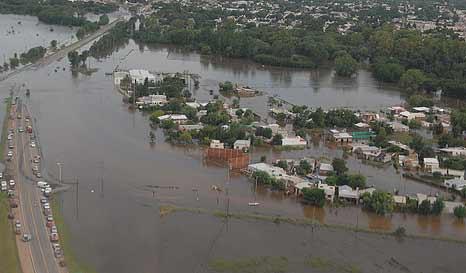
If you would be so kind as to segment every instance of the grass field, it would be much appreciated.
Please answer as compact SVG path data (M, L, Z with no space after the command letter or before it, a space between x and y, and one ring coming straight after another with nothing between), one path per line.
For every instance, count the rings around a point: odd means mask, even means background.
M5 273L20 273L21 271L17 248L14 233L11 226L10 222L7 217L9 209L9 205L7 197L5 193L0 193L0 272Z

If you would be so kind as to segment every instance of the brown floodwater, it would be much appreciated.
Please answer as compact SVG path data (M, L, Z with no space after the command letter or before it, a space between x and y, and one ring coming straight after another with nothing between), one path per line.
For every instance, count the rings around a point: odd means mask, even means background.
M158 207L162 204L170 204L182 207L225 210L226 204L225 191L219 193L210 189L213 184L228 189L230 211L235 212L312 218L324 223L339 225L353 225L378 230L389 231L404 225L408 233L466 239L464 226L455 221L452 216L426 217L408 214L395 214L384 218L353 207L327 208L321 209L302 205L293 197L259 187L256 197L261 206L249 208L248 203L254 199L254 188L244 176L233 174L229 180L226 168L203 162L201 150L195 147L175 147L164 142L162 131L156 131L156 145L149 145L149 125L147 117L138 112L131 112L114 89L112 78L104 75L116 65L122 68L141 68L156 71L174 72L188 70L201 76L200 88L193 93L201 102L210 99L209 89L216 90L219 82L228 80L249 85L279 96L290 102L328 108L341 106L375 110L404 100L399 92L382 87L365 71L360 71L356 79L348 80L334 79L332 71L323 70L318 72L262 67L246 61L209 59L167 47L145 48L131 42L108 59L89 62L99 71L89 76L82 75L72 76L68 70L55 72L56 66L69 68L66 59L35 71L27 71L0 84L2 94L8 94L9 87L15 83L25 83L31 90L31 97L26 100L38 126L40 143L43 151L47 175L52 178L58 175L57 162L64 163L63 172L66 182L79 181L79 199L76 201L76 187L60 195L66 221L71 232L71 241L78 258L96 268L98 272L210 272L209 260L223 257L229 259L263 256L286 256L290 260L291 272L309 272L320 271L306 267L301 260L310 255L322 255L344 264L356 264L366 272L406 272L406 268L416 272L457 272L463 262L451 262L462 257L463 245L429 240L407 240L399 242L390 237L330 229L320 229L314 232L306 228L283 224L278 225L247 220L233 220L227 225L214 216L206 214L176 213L163 218L159 218ZM402 179L391 167L375 168L350 157L348 161L349 170L367 175L369 183L386 190L398 189L402 193L434 193L439 190L414 181ZM253 150L252 161L256 161L265 154L269 161L280 158L298 158L304 156L327 157L342 156L341 150L317 143L304 150L280 152L262 149ZM265 115L267 97L241 98L241 104Z

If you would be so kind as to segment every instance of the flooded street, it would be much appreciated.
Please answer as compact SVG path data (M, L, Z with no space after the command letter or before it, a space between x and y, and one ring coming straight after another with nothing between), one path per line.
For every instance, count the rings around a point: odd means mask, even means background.
M205 214L177 213L160 218L159 209L160 204L170 204L182 207L225 210L226 196L210 190L212 185L229 188L230 211L313 218L322 223L352 225L388 231L404 226L408 233L466 239L465 226L455 222L451 215L431 218L407 214L395 214L391 217L379 217L354 207L318 209L301 205L292 197L259 188L257 198L262 206L250 208L247 204L253 199L253 187L245 177L233 174L229 182L226 168L203 164L201 149L194 147L176 147L164 142L162 131L156 131L156 145L149 145L149 119L139 112L131 112L123 102L121 95L114 89L112 77L104 75L118 65L123 69L138 68L164 72L180 72L187 70L201 75L200 88L193 94L200 101L210 100L209 89L217 90L219 81L230 81L248 85L279 96L289 102L327 108L346 106L358 109L377 109L402 102L403 98L398 91L381 88L368 72L362 70L355 80L339 80L334 78L331 71L314 72L262 67L248 62L236 60L211 60L195 54L186 54L166 47L143 49L131 42L106 60L90 60L91 67L99 70L90 77L80 74L75 77L68 70L55 72L55 67L69 67L67 59L35 71L27 71L0 84L2 96L6 98L12 85L25 83L31 90L31 97L26 99L39 130L39 137L49 178L58 176L57 162L63 162L63 179L69 183L79 182L79 199L76 201L76 185L61 195L63 211L72 236L72 244L78 257L101 272L117 273L136 272L210 272L209 261L218 258L230 259L265 256L286 256L289 260L289 272L324 272L306 265L305 259L317 254L334 260L339 265L356 264L364 272L458 272L453 269L466 265L463 260L457 261L466 247L460 244L429 240L410 239L400 243L391 237L362 233L355 234L347 230L320 229L314 232L304 227L247 220L232 220L227 227L219 218ZM379 169L350 158L347 163L351 172L360 172L368 177L368 184L387 190L399 189L401 193L434 193L439 190L417 182L403 179L390 167ZM343 151L318 145L305 150L288 152L254 151L252 155L255 162L265 153L269 161L279 158L298 158L303 156L328 157L341 156ZM241 99L241 104L260 113L267 112L267 97ZM11 25L18 18L0 17ZM11 43L21 45L20 40Z

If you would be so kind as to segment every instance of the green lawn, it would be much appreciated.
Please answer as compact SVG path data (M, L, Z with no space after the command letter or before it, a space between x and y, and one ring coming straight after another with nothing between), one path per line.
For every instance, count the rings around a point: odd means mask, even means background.
M21 273L20 263L19 261L18 252L15 239L15 235L12 229L10 222L7 217L9 209L9 205L7 197L5 193L0 193L0 272L5 273Z
M60 243L63 250L66 264L67 268L70 273L96 273L95 269L92 268L79 262L74 254L70 241L70 233L65 224L63 215L60 208L58 198L54 197L51 202L53 215L56 226L60 235Z

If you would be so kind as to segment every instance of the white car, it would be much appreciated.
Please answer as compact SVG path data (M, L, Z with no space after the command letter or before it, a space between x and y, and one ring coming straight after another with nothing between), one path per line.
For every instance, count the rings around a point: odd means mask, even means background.
M43 203L43 208L46 209L50 209L50 207L49 203L45 203L44 205Z
M12 134L9 134L7 138L8 140L12 140Z
M7 191L7 181L1 181L1 185L0 183L1 187L1 191Z
M41 178L42 177L40 172L37 172L36 175L37 178Z
M35 142L31 142L30 145L31 148L35 148L36 146Z
M12 151L8 151L8 152L7 156L11 158L12 156L13 158L13 152Z
M9 185L10 187L14 187L15 186L15 182L13 179L9 181Z
M48 183L43 181L38 181L37 184L38 187L41 188L45 188L49 187Z
M51 229L51 233L58 233L57 227L56 226L52 226Z

